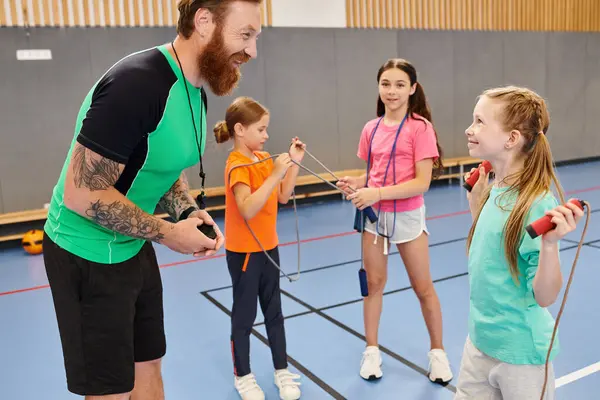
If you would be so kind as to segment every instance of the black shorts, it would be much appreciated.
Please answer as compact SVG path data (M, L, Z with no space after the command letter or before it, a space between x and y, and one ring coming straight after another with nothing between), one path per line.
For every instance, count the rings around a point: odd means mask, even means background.
M104 395L126 393L133 390L135 363L160 359L167 352L163 321L162 282L156 256L151 243L146 243L135 257L121 263L109 265L87 261L59 247L44 234L44 261L54 303L61 340L68 387L69 391L79 395Z

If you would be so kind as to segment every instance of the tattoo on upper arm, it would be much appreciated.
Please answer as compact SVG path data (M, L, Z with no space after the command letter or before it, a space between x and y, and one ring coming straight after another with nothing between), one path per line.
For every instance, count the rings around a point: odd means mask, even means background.
M189 193L187 181L184 174L176 181L165 195L159 200L159 206L173 218L177 220L180 214L188 208L196 205Z
M90 204L90 206L86 211L87 216L100 225L106 228L131 237L145 239L161 243L165 236L160 230L160 223L158 219L146 214L139 208L135 206L131 206L118 200L108 203L98 200Z
M73 160L72 164L74 175L74 183L77 188L86 188L91 191L104 190L116 183L119 178L121 165L117 162L111 160L94 153L90 150L78 143L73 150Z

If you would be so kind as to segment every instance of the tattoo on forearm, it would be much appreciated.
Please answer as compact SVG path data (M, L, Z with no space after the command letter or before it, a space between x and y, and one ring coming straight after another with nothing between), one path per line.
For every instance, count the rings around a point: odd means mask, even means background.
M100 156L94 156L90 150L81 145L76 145L73 151L73 162L74 180L76 188L86 188L92 191L105 190L109 187L114 185L118 179L120 174L119 167L119 163Z
M160 222L155 218L146 214L136 206L131 206L120 201L115 201L108 203L97 200L86 210L86 215L100 225L106 228L131 237L154 241L159 243L163 240L165 235L160 230Z
M172 217L176 220L182 212L188 208L196 205L188 192L188 186L184 175L182 175L173 185L169 190L161 199L159 202L160 207Z

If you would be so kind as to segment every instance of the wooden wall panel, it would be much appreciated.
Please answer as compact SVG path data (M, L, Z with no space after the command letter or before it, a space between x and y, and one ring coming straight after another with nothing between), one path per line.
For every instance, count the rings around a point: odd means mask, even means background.
M388 29L467 30L496 31L577 31L581 32L600 31L600 0L346 0L346 25L353 28ZM0 0L0 26L163 26L176 26L178 0ZM264 0L261 8L263 26L273 26L271 0Z
M600 0L346 0L347 26L353 28L454 30L509 31L600 31Z
M0 0L0 26L43 26L47 27L76 26L124 26L133 27L142 26L146 27L159 26L176 26L178 13L177 8L178 0ZM264 0L261 9L261 18L263 26L272 26L271 0Z

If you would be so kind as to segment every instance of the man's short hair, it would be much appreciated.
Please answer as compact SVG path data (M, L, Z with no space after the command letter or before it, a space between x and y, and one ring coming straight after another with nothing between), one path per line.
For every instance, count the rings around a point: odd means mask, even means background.
M219 24L223 21L227 14L229 4L238 1L242 1L259 4L262 3L262 0L179 0L178 7L179 15L177 27L177 32L187 39L187 38L191 37L195 27L194 20L196 13L200 8L206 8L212 13L216 23Z

